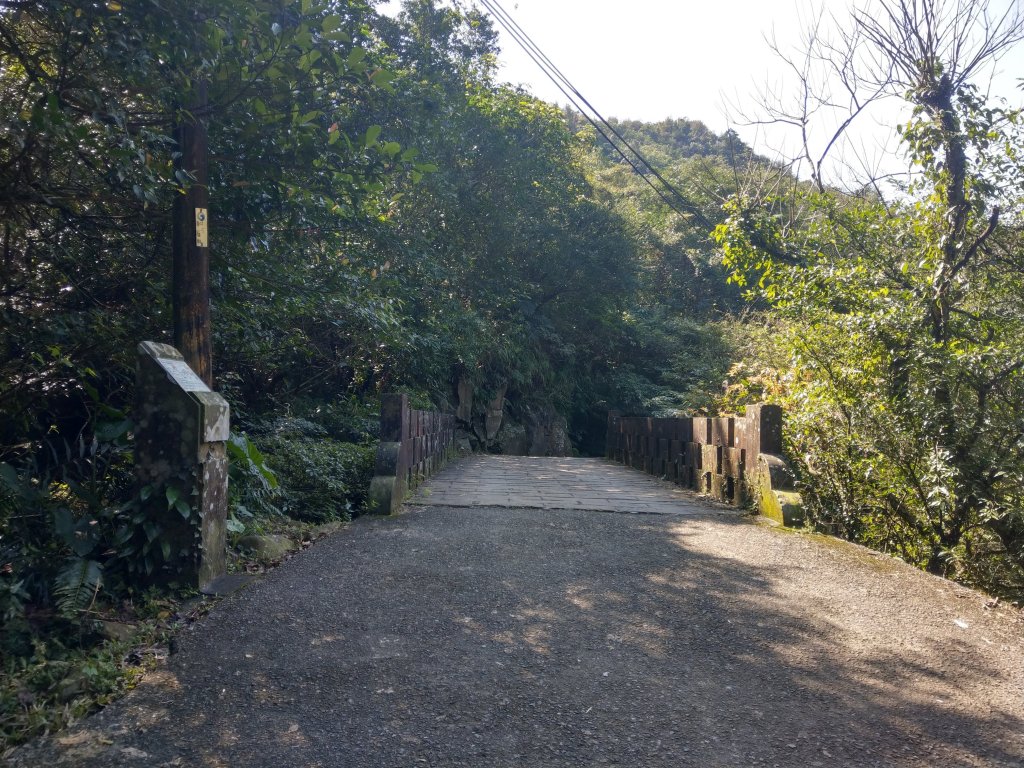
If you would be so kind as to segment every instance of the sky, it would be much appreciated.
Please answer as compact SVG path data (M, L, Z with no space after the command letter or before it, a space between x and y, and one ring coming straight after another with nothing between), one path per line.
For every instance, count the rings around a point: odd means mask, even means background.
M757 116L756 99L765 91L794 94L796 85L767 41L773 40L781 51L794 55L816 11L809 0L524 0L500 0L503 7L533 39L538 46L604 116L654 121L670 118L699 119L718 133L732 127L745 141L766 155L793 150L794 143L787 133L748 123ZM851 163L869 165L893 148L892 127L906 116L895 102L882 106L863 120L839 159L852 155ZM525 85L533 94L546 100L565 104L566 99L510 38L502 33L500 80ZM996 66L994 89L1018 106L1024 103L1024 93L1017 86L1017 79L1024 76L1024 45L1019 45ZM826 9L836 17L847 18L847 0L824 0ZM993 7L1003 8L1023 0L991 0ZM816 140L822 147L832 133L823 127Z

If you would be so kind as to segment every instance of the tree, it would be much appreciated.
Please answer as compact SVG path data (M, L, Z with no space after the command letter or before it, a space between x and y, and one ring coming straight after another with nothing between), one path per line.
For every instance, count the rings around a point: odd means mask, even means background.
M474 380L480 402L505 387L515 416L524 416L527 410L570 413L590 394L584 392L591 370L602 361L626 298L634 290L636 267L633 237L611 205L597 195L587 175L593 139L570 133L561 112L524 92L492 81L495 35L486 17L423 0L408 3L397 21L380 29L394 56L396 98L375 119L398 126L398 140L413 145L435 170L420 181L417 191L398 200L388 220L395 226L380 233L390 266L387 275L408 319L409 349L389 350L391 380L441 393L452 392L459 376Z
M176 323L169 298L170 209L197 185L175 159L180 157L173 126L197 120L209 120L214 161L209 182L216 198L210 225L219 313L232 301L230 267L243 266L256 273L259 261L279 265L266 250L280 242L297 255L310 240L324 247L323 233L341 241L339 222L364 215L364 205L378 193L381 177L402 164L380 131L367 142L366 126L352 119L371 92L386 88L390 74L368 51L365 6L352 2L268 2L216 3L196 19L202 4L25 3L0 15L4 131L0 135L4 263L2 276L7 349L3 390L0 395L14 412L42 415L24 399L53 400L66 384L54 385L48 378L66 379L65 358L84 368L111 371L110 360L120 361L130 371L132 342L121 337L106 347L113 330L131 338L164 337ZM200 83L206 83L207 109L190 113ZM75 329L94 322L100 329L87 344Z
M403 166L398 147L358 121L371 92L386 90L390 73L368 49L366 22L370 10L359 2L259 1L206 4L43 2L0 7L0 379L0 559L11 566L2 576L18 584L26 574L33 600L46 603L48 586L65 560L92 564L78 576L101 574L109 581L127 569L152 568L161 558L160 528L132 521L130 447L133 351L142 338L168 339L175 322L170 253L172 208L203 182L180 163L181 138L172 129L190 121L210 120L213 259L211 285L221 326L212 342L236 341L222 358L224 379L236 404L243 373L259 377L259 352L269 346L310 353L300 336L310 315L332 313L323 324L343 324L342 312L372 314L380 297L359 287L370 280L342 251L352 232L380 214L382 179ZM304 288L325 288L315 299L281 287L316 274ZM200 278L200 294L205 294L206 268L188 268L186 276ZM200 351L190 360L207 379L211 370ZM195 331L210 322L205 311L193 319ZM274 373L296 361L281 355ZM275 291L285 293L287 304L273 302ZM235 413L261 405L254 397ZM336 364L330 349L319 355Z
M1020 112L983 99L970 79L1024 35L1021 17L1013 11L993 16L987 0L951 3L944 0L893 0L881 4L881 12L858 11L843 42L868 42L870 58L859 59L847 48L830 46L809 57L844 75L842 83L863 86L868 94L856 104L885 95L905 98L912 108L911 119L899 129L914 175L913 183L889 198L880 180L871 178L852 194L826 186L817 161L812 182L779 184L769 193L733 200L729 222L717 234L737 280L756 280L754 291L786 319L791 405L795 413L794 450L802 457L803 477L820 519L838 526L854 537L896 550L934 571L979 577L994 557L1017 568L1024 562L1024 527L1019 490L1024 471L1021 435L1024 356L1015 340L1024 328L1020 304L1024 291L1018 259L1021 209Z

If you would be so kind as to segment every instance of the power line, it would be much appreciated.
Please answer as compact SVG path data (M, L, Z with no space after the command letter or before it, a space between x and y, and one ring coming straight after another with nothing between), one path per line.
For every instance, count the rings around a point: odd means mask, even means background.
M565 78L565 86L552 73L545 62L547 58L499 5L497 9L492 5L492 0L481 0L485 6L541 70L550 79L566 98L609 144L655 192L671 209L681 214L692 213L688 210L682 210L657 187L649 178L612 138L602 125L598 124L576 100L570 91L578 93ZM600 115L595 111L596 116L609 130L614 131Z
M611 125L591 103L571 82L502 6L498 0L480 0L484 6L577 110L598 132L609 144L658 195L671 208L678 213L692 215L702 226L711 227L710 223L697 206L691 202L655 168L646 159L615 127ZM611 137L609 133L616 137L681 205L674 204L648 177ZM594 117L581 107L579 101L584 104Z
M543 52L515 20L501 6L498 0L488 0L488 3L499 9L505 18L517 31L536 54L540 57L550 70L545 69L545 74L553 80L551 72L575 94L607 129L612 133L633 153L643 166L649 170L671 193L675 195L689 213L703 218L702 214L699 209L680 193L676 187L666 180L626 138L612 125L601 114L569 80L553 62Z
M659 196L672 209L681 214L686 213L674 205L672 201L666 197L663 191L656 186L636 164L615 142L602 126L597 123L581 106L561 82L553 76L541 58L543 54L536 53L531 48L529 42L520 35L515 24L503 9L497 10L491 5L490 0L481 0L485 6L534 62L552 81L565 97L608 143Z

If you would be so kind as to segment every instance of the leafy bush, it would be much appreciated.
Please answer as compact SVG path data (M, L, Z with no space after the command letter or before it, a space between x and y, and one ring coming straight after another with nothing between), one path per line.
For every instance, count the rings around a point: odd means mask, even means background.
M120 418L115 422L99 422L87 433L85 429L72 441L54 437L42 444L37 452L23 460L20 467L0 462L0 563L9 579L0 592L0 612L12 619L21 614L26 603L57 607L66 618L76 618L94 602L115 563L127 567L139 553L126 545L131 524L124 505L132 484L131 453L127 437L132 423L111 408L106 409Z
M290 416L282 416L265 423L258 430L267 437L291 439L315 439L328 437L328 432L324 427L306 418Z
M295 418L281 418L272 423L273 431L260 440L269 462L280 483L279 506L282 512L296 519L317 523L335 520L346 520L359 513L365 503L376 450L370 445L341 442L324 436L324 429L307 420Z
M226 525L231 533L241 533L246 524L238 518L252 518L256 516L281 513L275 503L280 495L280 487L276 474L267 464L265 458L255 444L246 434L232 432L226 445L229 458L229 518Z
M316 401L295 404L295 409L307 422L323 431L324 435L339 441L353 443L366 443L379 439L379 409L376 403L363 404L353 397L347 400L326 402Z

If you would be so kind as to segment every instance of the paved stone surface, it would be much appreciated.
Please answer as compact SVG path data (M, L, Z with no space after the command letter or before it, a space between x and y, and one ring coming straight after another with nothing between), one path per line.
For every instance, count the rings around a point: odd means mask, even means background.
M411 503L457 507L494 507L556 509L579 509L640 514L707 514L715 511L735 513L726 506L708 503L690 491L680 489L669 483L604 459L525 457L476 455L451 464L426 482L414 495Z
M1024 765L1024 628L1019 612L992 605L985 596L844 542L762 526L736 514L626 515L581 510L428 506L389 518L362 518L224 601L180 638L178 651L126 698L59 737L31 746L11 758L11 766L258 768L588 768L599 766L666 768L869 766L880 768L1019 768Z

